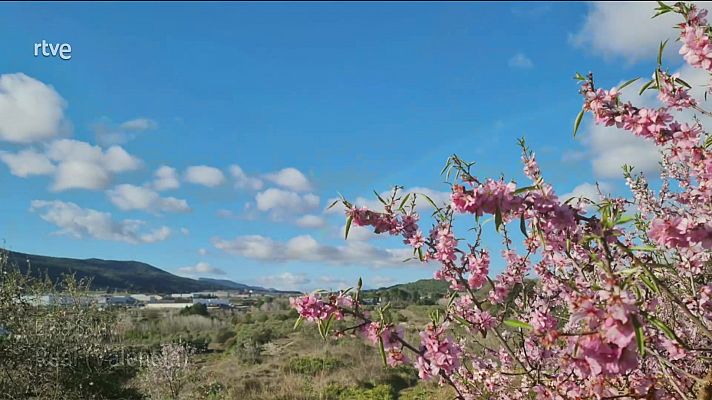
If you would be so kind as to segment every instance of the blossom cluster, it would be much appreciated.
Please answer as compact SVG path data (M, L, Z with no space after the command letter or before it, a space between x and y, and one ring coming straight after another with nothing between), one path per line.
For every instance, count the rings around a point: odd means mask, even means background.
M470 164L453 155L446 167L448 178L454 170L449 202L435 206L432 228L426 237L421 232L415 204L405 208L397 190L380 212L344 202L347 216L354 225L372 227L375 233L401 236L421 261L435 266L434 277L449 284L450 292L429 324L420 331L420 344L408 344L401 325L392 324L384 311L388 305L372 308L341 292L324 300L314 293L291 301L303 319L316 323L350 317L360 322L353 329L382 350L387 365L414 364L421 379L435 379L452 387L458 399L675 399L712 399L712 223L712 137L704 130L700 117L711 117L678 74L669 74L659 65L646 89L657 90L660 107L638 107L621 99L621 89L597 89L592 75L579 77L583 99L582 114L589 113L596 124L618 128L649 141L660 149L662 169L660 183L649 183L646 177L624 168L624 175L633 195L629 198L604 196L602 201L562 199L545 179L534 155L521 141L523 173L531 182L526 186L510 181L477 177L470 170ZM685 21L679 25L682 57L694 67L712 72L712 51L705 11L680 2L671 7L660 3L659 12L677 12ZM496 262L490 259L497 253L482 247L487 221L494 221L494 232L501 237L501 258ZM678 121L680 109L698 116L692 121ZM499 274L491 278L491 264L504 266ZM458 228L461 221L467 221L467 229Z

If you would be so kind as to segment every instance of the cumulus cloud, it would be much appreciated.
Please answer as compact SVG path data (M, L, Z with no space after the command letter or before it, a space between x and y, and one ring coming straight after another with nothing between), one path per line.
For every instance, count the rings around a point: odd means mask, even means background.
M66 102L52 87L21 73L0 75L0 140L17 143L27 143L52 138L67 130L67 125L64 116L64 111L66 107Z
M205 275L225 275L224 271L218 268L214 267L209 264L205 262L198 262L196 265L179 268L177 271L182 274L194 276Z
M573 197L583 197L592 200L596 201L601 199L601 193L605 195L605 194L611 190L611 186L605 182L600 182L597 184L586 182L576 186L571 192L561 195L560 197L563 201Z
M0 160L7 165L10 169L11 174L23 178L34 175L47 175L53 173L55 170L55 166L44 154L36 152L34 149L26 149L16 153L0 152Z
M163 165L158 168L154 173L154 180L152 184L154 189L160 191L176 189L180 187L180 183L176 169Z
M403 261L412 256L412 252L407 249L388 249L378 248L364 242L349 242L342 246L332 246L319 243L310 235L296 236L284 242L276 241L270 238L259 235L247 235L229 239L214 238L213 245L218 249L230 254L252 259L271 262L286 262L290 261L313 262L335 265L361 265L373 267L389 267L409 265L420 265L420 263L412 264Z
M660 42L670 39L668 46L668 52L678 51L680 45L674 41L678 34L674 26L680 22L680 16L673 13L665 14L654 19L650 19L655 13L654 9L658 5L654 2L607 2L601 1L590 3L584 24L578 32L571 36L572 43L579 47L585 47L596 53L608 58L621 57L630 63L654 57L657 53ZM709 8L710 3L698 3L702 7Z
M284 188L298 192L306 192L312 190L312 184L306 177L304 174L295 168L288 167L274 173L268 174L264 177L268 180Z
M312 282L304 273L295 273L285 272L280 274L261 277L257 279L260 284L269 287L284 290L301 290L308 284Z
M155 213L164 212L185 212L190 211L187 201L182 199L178 199L173 197L162 197L156 192L149 188L127 184L121 184L106 192L109 199L112 203L120 209L125 211L132 210L141 210Z
M117 125L106 118L92 125L92 129L94 132L98 143L105 145L122 144L134 139L138 133L155 129L159 126L154 120L142 117L126 121Z
M240 166L236 165L231 165L229 169L230 173L233 178L235 182L235 187L243 189L255 190L259 190L263 188L263 183L261 179L249 176L244 172Z
M139 132L157 128L157 123L149 118L141 117L143 118L138 118L123 122L119 127L120 129L128 131L135 131Z
M113 174L138 169L141 165L141 161L128 153L120 146L112 146L105 150L98 146L94 146L85 142L69 139L54 140L47 146L46 155L49 159L57 163L52 190L59 191L70 189L102 189L110 183Z
M208 187L216 187L222 184L225 180L223 172L216 168L203 165L198 166L192 166L187 168L184 174L184 178L187 182Z
M323 217L318 216L309 214L303 216L298 218L295 222L299 227L306 228L318 228L325 227L326 223Z
M102 240L118 241L132 243L153 243L167 239L171 235L171 230L164 226L160 228L148 231L144 230L145 222L140 220L114 220L110 213L102 212L92 209L85 209L72 202L34 200L31 204L30 211L39 213L42 219L60 228L57 234L66 235L81 239L87 237Z
M270 188L256 194L255 199L256 205L258 210L264 212L269 212L273 218L278 219L288 215L300 214L314 209L319 206L320 198L315 195L310 193L302 195L294 192L275 188Z
M528 69L533 67L534 65L531 59L522 53L517 53L509 59L508 64L510 68L524 69Z

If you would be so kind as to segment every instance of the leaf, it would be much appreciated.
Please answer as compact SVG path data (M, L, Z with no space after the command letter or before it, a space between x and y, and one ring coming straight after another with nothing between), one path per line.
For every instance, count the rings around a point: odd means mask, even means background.
M641 358L645 355L645 340L643 328L636 318L633 318L632 320L635 330L636 341Z
M436 204L430 197L424 194L420 193L417 193L420 195L424 197L436 210L440 208Z
M328 206L327 209L328 210L334 207L340 200L341 199L337 199Z
M532 190L537 189L537 186L535 185L531 185L533 186L528 186L517 189L512 193L515 195L516 195Z
M639 77L632 79L628 81L627 81L621 85L618 89L619 91L633 83L639 79L641 78Z
M387 361L384 345L382 337L379 336L379 350L384 366L388 366Z
M582 109L578 114L576 118L574 123L573 136L575 138L581 122L584 114L584 110Z
M685 81L679 78L676 78L675 81L679 83L683 86L684 86L689 89L691 89L691 85Z
M621 225L629 222L634 220L635 219L635 215L631 216L623 216L618 219L615 223L615 225Z
M586 79L583 75L578 72L577 71L573 79L578 80L585 81Z
M659 289L653 280L651 280L648 276L644 275L641 275L640 278L641 280L649 289L658 294L660 293Z
M301 325L303 323L303 319L302 316L299 316L297 320L296 319L295 323L293 327L293 330L297 330Z
M327 320L324 329L324 338L328 337L331 326L334 319L334 314L331 314Z
M517 320L508 319L503 321L504 324L510 327L517 328L528 329L532 329L531 325L527 323Z
M661 42L659 49L657 61L658 65L661 65L662 63L662 57L664 49L669 39L667 39L663 42Z
M652 252L658 250L654 247L652 246L635 246L628 248L633 251L641 251Z
M654 80L650 80L650 81L643 85L640 90L639 93L639 95L642 95L644 91L648 89L655 81Z
M648 315L647 318L650 322L663 332L668 338L675 341L680 342L678 337L671 328L670 328L662 321L652 315Z
M387 205L386 201L380 196L378 192L374 190L375 191L373 191L376 196L381 203L385 205Z
M422 249L420 246L417 250L419 259L421 262L425 261Z
M349 216L346 223L345 228L345 235L344 233L345 241L348 237L348 234L352 223L353 217L354 216Z
M495 228L498 233L503 222L503 219L499 205L496 209L495 216Z
M400 204L398 208L399 210L403 210L404 205L409 198L410 197L410 193L408 193L403 199Z
M524 214L523 212L520 216L520 230L524 236L528 238L529 237L526 228L526 224L524 216Z

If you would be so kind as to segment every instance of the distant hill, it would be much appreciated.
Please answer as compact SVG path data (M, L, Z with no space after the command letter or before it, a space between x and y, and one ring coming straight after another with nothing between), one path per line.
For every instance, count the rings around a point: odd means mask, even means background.
M398 289L409 292L414 292L440 294L446 294L450 285L445 281L430 279L422 279L417 281L386 287L379 288L378 291L393 290Z
M198 280L177 276L148 264L135 261L118 261L112 260L59 258L8 251L8 256L11 263L16 265L25 273L29 267L33 275L42 275L46 274L53 280L57 280L64 274L74 274L78 278L92 278L92 290L121 291L148 293L180 293L209 290L240 290L244 287L257 291L267 291L266 289L244 285L229 281L204 279Z
M208 284L212 284L217 285L228 288L234 290L238 290L247 291L251 290L254 292L284 292L271 288L266 289L262 287L256 286L252 286L224 279L216 279L200 277L197 282L202 282Z

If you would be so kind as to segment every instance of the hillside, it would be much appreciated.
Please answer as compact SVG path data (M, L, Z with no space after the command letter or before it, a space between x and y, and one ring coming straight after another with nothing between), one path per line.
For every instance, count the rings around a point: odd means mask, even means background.
M57 280L64 274L74 273L77 278L92 278L92 290L121 291L148 293L178 293L208 290L216 290L235 289L216 280L198 280L177 276L148 264L135 261L117 261L113 260L60 258L7 251L10 263L18 266L24 273L29 267L32 275L42 275L46 274L53 280Z

